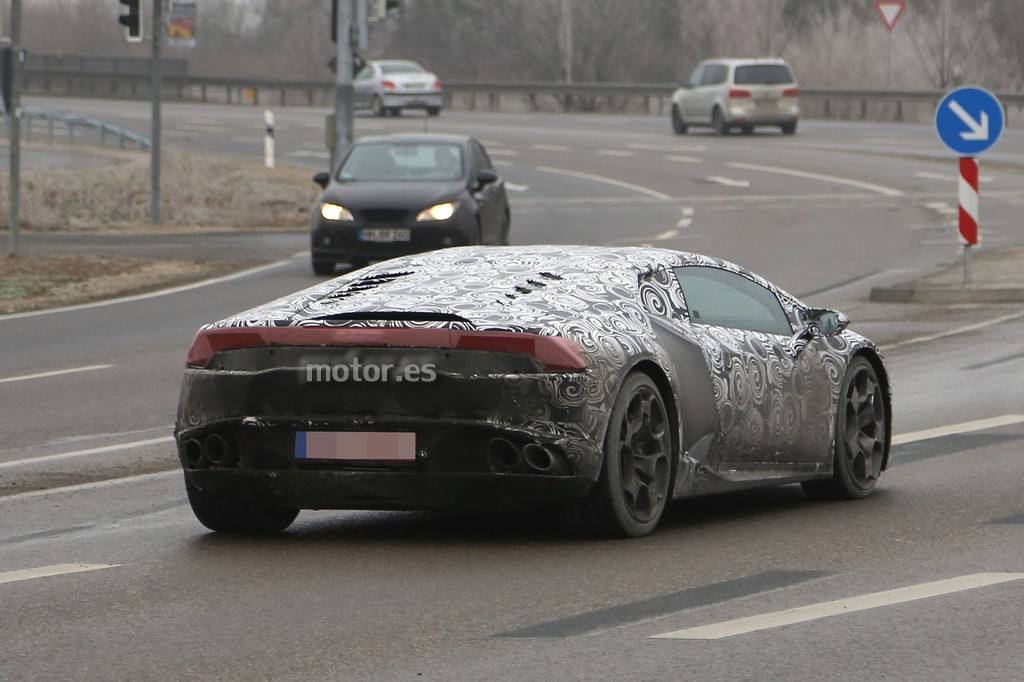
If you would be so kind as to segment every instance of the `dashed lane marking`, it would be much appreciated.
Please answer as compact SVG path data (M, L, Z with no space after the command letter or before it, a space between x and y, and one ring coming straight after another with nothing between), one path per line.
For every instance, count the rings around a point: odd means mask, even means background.
M120 565L96 564L59 564L0 573L0 584L10 583L42 578L73 574L94 571L118 567Z
M893 188L842 177L783 168L735 162L729 162L727 166L738 169L769 173L843 185L857 188L886 196L905 196L904 192Z
M721 176L708 176L706 179L710 182L730 187L746 188L750 187L750 180L737 180L728 178Z
M947 436L967 433L1017 424L1024 422L1024 415L1011 414L991 418L978 420L897 435L892 438L892 445L898 445Z
M174 438L169 435L157 438L149 439L87 449L23 459L4 462L0 462L0 469L35 464L46 463L61 460L138 448L154 445L174 442Z
M94 371L111 368L114 366L106 363L100 365L96 365L72 368L11 377L0 379L0 384L39 379L84 372Z
M978 573L942 580L799 607L655 635L651 639L715 640L839 615L946 595L1024 579L1024 573Z
M532 148L539 151L566 152L571 151L571 148L566 146L560 145L534 144Z
M665 200L671 200L670 196L661 192L645 187L603 176L563 169L542 166L537 168L539 171L583 179L618 187L636 192L641 193L656 199Z

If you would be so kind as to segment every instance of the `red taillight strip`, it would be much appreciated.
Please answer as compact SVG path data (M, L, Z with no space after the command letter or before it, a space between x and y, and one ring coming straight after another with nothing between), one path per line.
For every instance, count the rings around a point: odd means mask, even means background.
M752 96L750 91L736 88L731 88L728 93L729 98L749 98Z
M471 331L427 328L381 327L252 327L248 328L219 328L200 330L195 337L187 358L187 364L192 367L205 367L215 353L224 350L278 346L382 346L444 348L522 353L531 355L548 371L575 371L587 369L586 353L578 343L564 337L500 331Z
M783 97L798 97L800 92L799 88L788 88L782 92Z

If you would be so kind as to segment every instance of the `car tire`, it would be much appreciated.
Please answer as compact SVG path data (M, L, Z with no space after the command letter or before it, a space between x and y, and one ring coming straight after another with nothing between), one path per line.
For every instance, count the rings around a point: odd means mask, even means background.
M388 110L388 115L395 117L401 116L403 111L401 107L389 107Z
M612 409L604 446L604 460L598 479L587 496L564 509L561 521L570 530L603 537L642 537L652 532L657 525L668 502L672 476L672 446L671 423L662 396L652 379L641 371L627 375Z
M186 479L186 491L190 505L196 518L207 528L217 532L247 534L268 534L280 532L290 526L299 513L298 509L258 503L248 499L215 494L203 491Z
M743 135L752 135L754 132L754 126L749 125L741 126L741 131Z
M673 105L671 115L671 123L673 132L678 135L685 135L688 131L688 125L685 123L678 105Z
M387 116L389 111L384 105L382 98L378 95L374 95L372 101L372 112L374 116L381 117Z
M349 266L346 272L349 272L360 269L365 267L369 264L369 260L364 258L349 258Z
M506 246L511 245L510 236L510 214L506 212L500 235L499 245Z
M712 126L716 135L723 136L728 135L730 131L729 126L722 111L719 107L715 107L712 113Z
M837 411L832 478L805 482L801 485L810 496L820 499L863 499L872 493L880 476L885 456L890 421L882 384L873 365L862 356L856 356L848 367L841 386L840 401Z
M780 126L782 133L786 135L795 135L797 128L797 121L792 121L794 122L785 123Z
M314 273L319 276L333 275L335 268L335 262L332 260L312 259L312 268Z
M441 111L441 107L427 107L426 111L428 116L434 117L438 117Z

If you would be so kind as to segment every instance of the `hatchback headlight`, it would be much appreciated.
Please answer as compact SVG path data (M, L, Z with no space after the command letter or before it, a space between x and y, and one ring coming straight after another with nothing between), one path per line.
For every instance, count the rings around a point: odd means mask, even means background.
M354 216L348 209L342 206L326 202L321 205L320 213L322 217L329 221L354 221Z
M431 221L442 221L450 219L453 216L459 205L457 202L448 202L435 205L420 212L416 218L416 222Z

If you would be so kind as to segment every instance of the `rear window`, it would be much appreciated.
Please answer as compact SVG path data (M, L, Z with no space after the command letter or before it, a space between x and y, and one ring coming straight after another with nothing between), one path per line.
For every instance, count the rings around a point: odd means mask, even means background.
M381 64L381 70L384 75L415 74L424 73L424 69L420 65L413 62L400 62L398 63Z
M736 67L734 83L738 85L755 85L760 84L767 85L786 84L796 82L788 66L781 64L763 64Z

